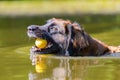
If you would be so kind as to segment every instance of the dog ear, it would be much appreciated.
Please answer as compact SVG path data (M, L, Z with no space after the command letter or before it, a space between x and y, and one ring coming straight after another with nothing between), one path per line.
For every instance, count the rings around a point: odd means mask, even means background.
M76 22L75 22L71 25L73 25L73 27L75 30L84 31L84 28L80 26L81 25Z
M80 47L78 48L82 49L86 47L89 46L88 37L89 36L84 30L78 23L75 22L71 25L73 25L73 35L74 33L73 38L73 43L74 47Z

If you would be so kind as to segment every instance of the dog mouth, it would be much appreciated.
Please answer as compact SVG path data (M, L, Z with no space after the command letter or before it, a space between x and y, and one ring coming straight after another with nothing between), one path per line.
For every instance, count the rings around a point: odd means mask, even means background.
M38 46L36 46L36 44L35 44L35 49L34 50L35 50L35 52L41 52L41 51L47 50L47 49L52 49L54 45L55 46L56 43L55 42L50 36L48 36L48 34L41 34L41 33L32 33L32 32L28 32L28 35L30 38L33 38L35 40L35 43L37 39L42 39L42 40L45 40L47 42L47 45L44 48L39 48ZM37 35L37 34L39 34ZM38 36L39 35L39 36ZM44 44L43 45L44 45Z
M48 46L47 44L46 48L51 48L53 45L53 43L49 42L48 41Z
M44 30L37 30L33 31L28 29L27 33L28 37L35 39L36 42L37 39L41 39L46 41L47 45L43 48L36 46L36 43L35 46L32 47L32 52L35 52L39 54L46 54L55 53L59 52L59 51L61 48L58 43L54 40L51 34ZM43 43L43 45L44 45L44 44Z
M36 33L32 32L29 31L27 32L28 35L31 38L35 39L35 43L37 39L45 40L47 43L46 47L42 49L49 48L52 47L54 45L53 40L51 40L50 36L48 36L47 34L43 34L44 33L36 32ZM36 48L41 49L38 47L35 44ZM47 36L46 35L47 35ZM49 38L48 37L49 37ZM43 44L44 45L44 44Z

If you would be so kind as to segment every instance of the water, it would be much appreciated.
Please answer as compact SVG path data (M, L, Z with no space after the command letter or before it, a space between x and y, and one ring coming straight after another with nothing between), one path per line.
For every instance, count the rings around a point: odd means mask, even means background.
M29 58L29 50L32 45L34 45L34 40L27 37L26 31L26 27L31 24L36 24L40 25L45 23L46 20L52 17L52 15L48 16L31 16L25 17L27 16L13 17L0 17L0 57L1 55L0 62L0 80L119 80L120 78L120 68L119 70L120 65L120 61L119 57L106 57L108 58L102 57L104 58L98 57L60 57L52 55L42 55L38 57L39 61L36 66L33 66ZM69 20L80 22L80 24L84 26L85 30L86 31L92 36L104 42L109 45L113 45L116 46L120 45L120 20L120 16L118 15L81 15L83 16L66 15L60 16L58 15L53 16L55 17L67 19L71 19Z

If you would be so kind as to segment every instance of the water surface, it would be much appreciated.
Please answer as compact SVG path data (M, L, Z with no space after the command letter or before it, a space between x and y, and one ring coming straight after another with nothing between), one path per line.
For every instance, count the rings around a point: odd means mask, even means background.
M26 34L26 28L27 26L32 24L36 24L40 25L45 23L45 21L54 16L33 16L31 17L22 16L18 17L0 17L0 54L1 58L0 59L0 79L3 80L119 80L120 78L120 61L119 57L114 57L108 58L110 57L105 58L97 57L96 58L90 57L60 57L51 55L47 55L40 57L40 60L37 67L41 70L35 70L36 66L33 66L29 58L29 50L32 45L34 45L34 41L33 39L29 39ZM120 45L120 20L120 16L118 15L90 15L74 16L70 15L66 16L59 16L57 15L53 17L68 19L79 22L85 29L90 35L104 42L109 45L113 45L115 46Z

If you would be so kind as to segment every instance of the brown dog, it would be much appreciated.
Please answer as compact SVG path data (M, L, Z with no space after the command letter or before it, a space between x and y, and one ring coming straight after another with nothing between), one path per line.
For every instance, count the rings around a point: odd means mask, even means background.
M44 49L39 49L35 47L32 48L32 52L40 53L41 54L45 54L49 53L62 55L77 56L98 56L112 53L119 52L120 52L120 47L116 47L108 46L100 41L91 37L92 36L89 36L79 24L75 22L75 23L70 22L72 21L67 20L57 19L53 18L53 19L48 20L46 24L41 26L36 25L32 25L28 26L28 36L30 37L39 38L43 38L47 40L48 42L48 46Z

